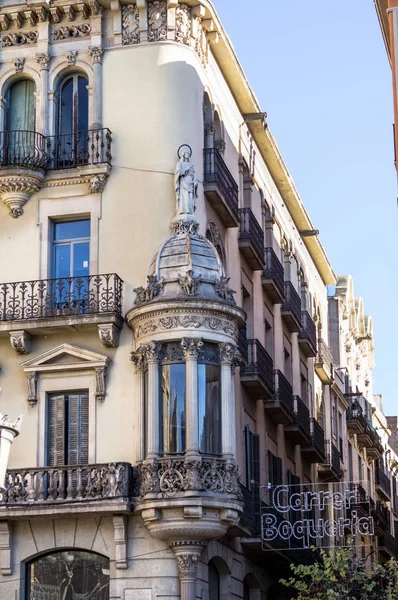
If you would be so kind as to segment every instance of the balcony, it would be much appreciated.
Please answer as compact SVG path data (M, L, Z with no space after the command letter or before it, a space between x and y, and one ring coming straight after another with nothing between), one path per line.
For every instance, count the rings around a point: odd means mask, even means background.
M341 467L341 461L339 452L337 448L331 441L332 440L327 440L325 446L325 453L326 457L324 463L318 465L318 473L319 479L324 481L326 480L331 482L336 481L340 481L343 475L343 471Z
M299 333L298 340L300 347L302 351L306 357L315 357L317 354L317 336L316 327L314 322L308 311L302 311L301 316L301 320L302 328Z
M310 440L310 444L302 447L301 450L302 456L310 462L315 463L325 463L325 441L324 430L315 418L311 418L310 427L310 432L311 436Z
M250 208L239 209L240 225L238 242L239 240L239 248L242 254L245 258L251 270L255 271L263 269L265 264L264 249L264 232Z
M226 227L237 227L240 222L238 208L238 186L233 176L226 165L220 153L214 148L204 149L204 189L206 196Z
M346 414L347 428L350 434L362 434L366 430L367 424L367 420L365 416L363 406L366 406L366 399L360 394L355 395L350 394L346 394L346 396L349 401L349 405Z
M318 346L315 363L315 370L322 383L326 384L330 384L333 379L333 358L332 353L329 347L323 339L319 337L318 342Z
M375 470L375 484L376 490L381 497L386 501L391 501L391 482L389 476L381 469L379 465L376 465Z
M262 277L262 287L274 304L282 303L285 299L284 284L284 269L282 264L274 251L271 247L265 248L265 265Z
M299 332L301 329L301 300L299 295L290 281L285 281L284 285L285 293L285 299L282 305L281 310L282 318L290 332Z
M242 384L249 389L252 396L257 399L260 398L266 399L272 397L274 390L273 359L268 354L265 349L257 339L251 339L247 341L247 362L245 366L241 367L240 374Z
M121 512L126 513L132 511L133 481L133 472L129 463L106 463L89 465L33 468L25 469L15 469L7 471L5 482L5 490L0 499L0 517L20 517L53 515L55 510L58 516L86 512L97 514Z
M97 192L102 190L110 170L111 154L111 132L107 129L94 129L70 134L51 136L46 137L37 132L16 130L0 132L0 195L10 210L10 214L15 218L20 216L23 212L23 207L33 193L38 192L44 183L44 179L57 185L65 184L65 179L71 178L76 179L76 168L89 184L90 192ZM62 176L56 173L62 169ZM68 173L68 169L73 171Z
M398 547L396 539L390 532L386 531L384 533L378 536L378 543L379 553L383 556L381 557L388 560L392 558L396 559L398 556Z
M274 392L273 396L264 402L264 408L267 414L271 416L275 423L280 424L285 424L293 423L295 418L294 413L294 403L292 387L280 370L274 370Z
M123 282L116 273L65 278L61 279L50 279L5 283L0 283L0 333L27 332L34 334L51 333L57 328L62 328L68 329L72 326L76 329L90 325L99 326L107 325L120 329L123 323L122 310L122 298Z
M310 425L310 415L309 410L299 396L296 395L293 397L294 401L294 419L293 423L285 425L285 435L294 443L302 446L310 443L311 436Z
M376 532L382 534L390 531L391 516L390 511L387 506L383 505L380 501L377 501L372 511L372 515L374 519Z

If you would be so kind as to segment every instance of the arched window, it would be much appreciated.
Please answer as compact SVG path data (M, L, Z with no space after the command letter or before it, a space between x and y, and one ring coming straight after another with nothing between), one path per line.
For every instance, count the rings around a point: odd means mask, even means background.
M221 596L220 595L220 576L218 571L213 561L210 561L208 565L209 590L209 600L220 600Z
M28 131L33 132L35 129L35 100L34 96L35 86L33 81L29 79L22 79L13 84L10 88L7 97L7 109L6 129L9 131Z
M27 568L28 595L26 600L34 600L44 598L62 598L62 600L109 600L109 559L96 553L77 550L63 550L41 556L28 563Z
M60 84L58 96L58 139L56 150L57 168L72 167L78 165L83 165L87 163L90 149L90 141L88 116L88 80L86 76L76 73L67 76Z

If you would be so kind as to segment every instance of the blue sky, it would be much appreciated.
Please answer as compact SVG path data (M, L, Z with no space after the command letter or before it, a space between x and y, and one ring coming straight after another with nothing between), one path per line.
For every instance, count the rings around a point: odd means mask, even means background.
M329 2L314 0L244 0L244 9L241 0L213 0L216 8L263 110L268 113L268 123L304 202L336 273L353 275L355 294L364 297L365 312L373 317L375 334L376 368L374 375L374 392L383 394L385 414L398 414L395 379L398 374L397 345L398 326L397 239L397 189L395 171L393 166L391 73L377 17L372 0L336 0Z

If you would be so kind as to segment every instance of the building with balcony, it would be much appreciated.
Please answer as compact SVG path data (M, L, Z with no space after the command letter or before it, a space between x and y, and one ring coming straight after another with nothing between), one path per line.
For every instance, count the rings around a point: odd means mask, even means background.
M287 596L278 582L292 561L309 563L315 556L303 545L292 553L287 544L261 544L261 515L268 502L264 492L283 484L298 490L316 484L327 493L329 482L351 481L349 443L363 470L380 524L396 494L393 477L389 501L385 473L392 471L373 416L370 377L373 353L371 324L340 279L333 300L327 300L326 286L337 280L318 237L299 233L314 230L257 101L210 1L146 0L119 3L113 0L85 0L81 2L4 0L0 8L0 207L3 211L0 234L0 412L25 415L21 435L14 441L0 506L0 597L5 600L84 600L224 599L229 598L283 600ZM380 529L384 548L391 548L392 518L389 531ZM347 340L332 323L341 321ZM352 321L346 322L345 305Z

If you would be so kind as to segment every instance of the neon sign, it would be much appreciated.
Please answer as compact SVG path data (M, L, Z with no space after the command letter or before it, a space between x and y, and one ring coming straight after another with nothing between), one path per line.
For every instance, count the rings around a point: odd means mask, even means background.
M345 545L346 537L354 539L358 535L364 538L374 536L374 521L371 515L369 498L365 494L362 485L355 484L327 484L327 489L314 491L306 489L299 491L304 486L294 485L281 485L267 489L268 502L261 504L261 532L263 543L263 549L270 549L268 545L275 543L286 549L307 548L318 545L325 547L336 544Z

